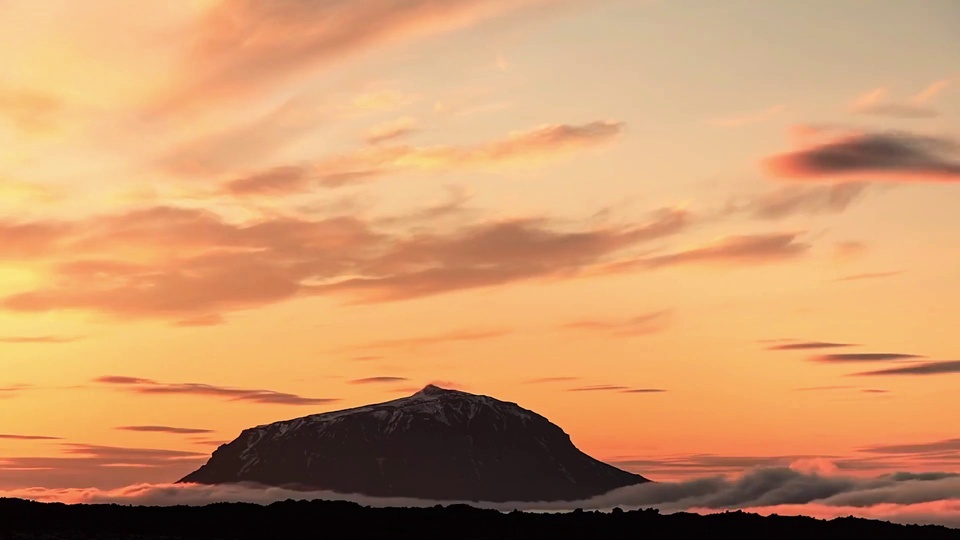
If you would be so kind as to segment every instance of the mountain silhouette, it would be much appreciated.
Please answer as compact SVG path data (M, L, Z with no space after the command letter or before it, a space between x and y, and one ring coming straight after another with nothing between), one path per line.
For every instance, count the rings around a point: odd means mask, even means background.
M406 497L450 501L569 501L585 499L624 486L647 482L646 478L622 470L592 458L575 447L567 433L547 419L516 404L484 396L429 385L409 397L371 405L303 417L244 430L237 439L218 448L206 464L182 479L181 483L218 484L246 482L303 489L318 489L385 497Z

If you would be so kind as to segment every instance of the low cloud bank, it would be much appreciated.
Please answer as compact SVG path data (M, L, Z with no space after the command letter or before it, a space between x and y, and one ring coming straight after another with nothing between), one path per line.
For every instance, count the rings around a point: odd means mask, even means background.
M588 500L569 502L466 503L478 507L509 511L516 509L541 512L568 511L578 508L589 510L606 510L616 507L627 509L656 507L666 512L689 511L703 513L740 509L761 514L804 515L826 518L852 515L904 523L937 524L960 527L960 473L898 473L871 478L850 477L786 468L757 468L737 477L710 477L681 482L659 482L622 488ZM14 497L46 502L85 503L107 503L160 506L183 505L202 505L217 502L242 502L264 504L285 500L344 500L377 507L426 507L455 502L402 498L383 498L323 491L306 491L250 485L139 484L112 490L31 488L0 491L0 497Z

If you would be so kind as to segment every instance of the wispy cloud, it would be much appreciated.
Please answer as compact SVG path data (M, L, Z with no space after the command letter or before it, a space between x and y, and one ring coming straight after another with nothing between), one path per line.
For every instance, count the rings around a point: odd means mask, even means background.
M300 396L295 394L259 389L249 389L219 386L201 383L165 383L144 378L120 376L104 376L93 380L97 383L116 386L126 391L140 394L155 395L185 395L208 396L225 398L231 401L241 401L265 404L290 405L313 405L330 403L339 400L332 398L313 398Z
M779 115L787 109L786 105L781 104L757 111L723 117L713 118L706 121L710 124L721 127L736 127L763 122Z
M638 388L620 385L591 385L589 386L584 386L569 388L566 391L575 392L606 392L629 393L643 394L650 393L662 393L667 391L665 389L653 388Z
M713 244L646 259L641 261L645 266L658 267L697 263L733 263L737 264L770 262L796 258L806 253L811 248L809 244L798 241L801 233L774 233L770 234L744 235L727 237Z
M554 0L453 0L428 0L411 4L380 0L358 0L337 3L289 2L265 4L254 0L225 0L214 5L195 28L196 41L184 60L182 76L157 112L164 112L173 107L201 106L212 101L255 93L273 85L283 84L306 69L314 69L343 59L364 50L454 30L530 7L554 4ZM248 38L256 34L256 41Z
M193 428L173 427L169 426L147 425L143 425L139 426L126 426L116 427L115 429L123 431L157 433L180 434L207 434L214 433L214 430Z
M460 146L442 145L425 147L380 145L322 159L310 164L275 167L247 175L227 182L222 188L225 194L248 196L290 195L320 187L333 188L369 180L389 172L405 170L444 170L505 165L512 163L536 161L605 144L620 136L624 128L623 122L595 121L583 124L550 124L522 131L515 131L500 139ZM374 134L375 142L388 142L409 132L411 128L393 125Z
M465 329L420 336L400 338L382 339L350 347L351 350L382 349L404 349L411 350L451 343L462 342L471 342L499 338L513 333L511 329L501 328L482 328L480 329Z
M242 222L230 221L211 211L176 207L149 207L70 221L0 222L0 258L36 261L41 281L36 288L0 298L0 306L8 310L30 312L77 310L99 312L118 319L147 318L165 319L182 325L215 324L224 313L258 307L303 296L328 295L365 303L403 300L462 290L536 280L576 278L614 258L622 257L642 244L683 232L692 220L687 213L673 209L654 211L647 220L624 224L573 224L542 217L485 219L461 210L461 201L413 211L406 216L412 224L446 215L454 222L440 229L413 228L395 219L387 223L345 215L317 219L270 217Z
M862 183L843 183L829 186L787 186L756 196L729 202L727 211L733 213L746 213L757 219L771 220L780 219L796 215L817 215L841 213L862 197L866 193L867 185Z
M833 280L838 282L857 281L873 279L879 279L901 275L905 272L902 270L898 270L894 271L872 272L853 274L839 277Z
M887 99L888 92L886 88L877 88L857 97L850 105L849 110L854 113L897 118L908 118L917 119L937 117L939 113L931 105L931 101L949 87L952 82L948 79L934 82L906 100L900 101Z
M625 319L607 320L592 319L576 321L564 324L562 328L600 332L616 336L635 336L646 335L659 332L665 329L668 324L673 310L660 310Z
M406 136L416 131L416 120L412 118L406 117L397 120L377 125L370 129L367 134L365 139L368 144L378 144L395 140Z
M71 343L83 339L79 337L53 336L7 336L5 337L0 337L0 343L17 344L58 344Z

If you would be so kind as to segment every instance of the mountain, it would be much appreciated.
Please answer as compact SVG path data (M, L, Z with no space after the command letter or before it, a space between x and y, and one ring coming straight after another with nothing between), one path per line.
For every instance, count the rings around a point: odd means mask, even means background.
M618 469L588 456L573 445L568 434L547 419L516 404L484 396L429 385L409 397L361 407L307 416L244 430L237 439L218 448L207 463L182 479L182 483L217 484L248 482L301 489L319 489L386 497L410 497L434 500L483 501L568 501L585 499L617 488L649 481L644 477Z

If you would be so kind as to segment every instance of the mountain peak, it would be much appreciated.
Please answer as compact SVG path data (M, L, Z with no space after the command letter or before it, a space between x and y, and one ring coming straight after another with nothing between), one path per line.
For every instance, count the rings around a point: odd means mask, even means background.
M457 390L443 388L432 384L427 384L426 386L414 395L418 395L433 396L449 394L467 394L466 392L462 392Z

